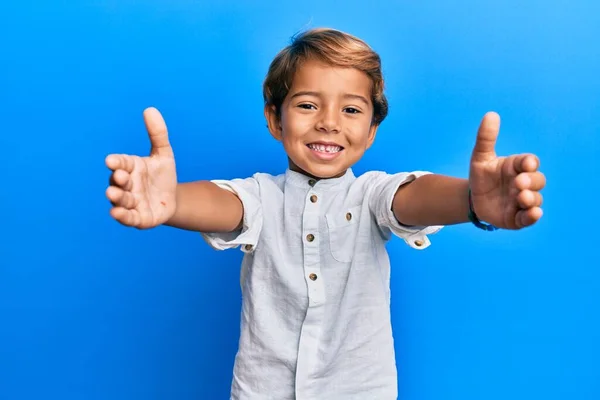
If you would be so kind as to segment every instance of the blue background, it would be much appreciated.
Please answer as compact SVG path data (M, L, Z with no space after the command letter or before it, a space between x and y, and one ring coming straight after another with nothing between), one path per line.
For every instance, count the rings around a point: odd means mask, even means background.
M0 7L0 143L2 168L0 266L0 399L227 399L239 329L239 251L214 252L196 234L163 227L147 231L123 228L110 218L104 193L109 177L103 158L113 152L147 155L149 144L140 114L146 106L158 106L167 120L181 180L244 177L256 171L279 173L286 167L285 155L266 130L262 114L261 83L270 60L295 32L311 27L330 26L353 33L368 41L382 55L391 107L375 144L354 171L423 169L465 177L477 127L485 111L496 110L503 118L497 153L536 152L548 180L543 219L536 227L517 232L486 233L467 225L448 228L434 236L429 250L417 253L396 239L389 244L393 264L393 315L401 399L600 399L600 277L597 244L600 107L600 3L593 1L447 1L291 2L116 1L4 2Z

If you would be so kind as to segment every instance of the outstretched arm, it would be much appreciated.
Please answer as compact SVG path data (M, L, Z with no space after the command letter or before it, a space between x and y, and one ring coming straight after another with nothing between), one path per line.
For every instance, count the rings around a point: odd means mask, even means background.
M496 113L487 113L481 122L472 155L468 180L433 174L421 176L412 182L399 188L393 200L393 213L401 224L419 226L436 225L448 225L467 222L469 210L469 186L471 190L471 198L474 212L481 220L505 229L520 229L534 224L541 218L542 190L546 183L545 177L539 170L539 160L534 154L523 154L497 158L494 149L499 132L500 120Z
M182 229L201 232L230 232L240 228L243 216L243 207L239 198L231 192L220 187L210 181L195 181L197 182L181 183L177 185L176 194L176 209L174 215L164 224Z
M183 229L202 232L230 232L241 226L244 211L240 199L233 193L218 186L212 182L204 181L178 184L177 179L174 153L169 141L166 123L159 111L154 108L149 108L144 111L144 119L150 141L150 155L145 157L135 155L113 154L106 157L106 164L112 171L110 185L105 192L112 205L111 216L124 225L144 229L152 228L164 224Z
M435 174L424 175L409 183L401 186L394 197L393 204L393 211L396 218L401 224L411 226L425 226L448 225L468 222L468 180Z

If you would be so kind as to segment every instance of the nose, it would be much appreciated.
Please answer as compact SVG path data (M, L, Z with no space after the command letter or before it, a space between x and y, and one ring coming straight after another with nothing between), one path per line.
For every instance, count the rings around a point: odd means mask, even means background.
M327 109L323 109L321 113L317 122L316 127L320 132L329 133L339 133L341 129L340 113L333 107L328 107Z

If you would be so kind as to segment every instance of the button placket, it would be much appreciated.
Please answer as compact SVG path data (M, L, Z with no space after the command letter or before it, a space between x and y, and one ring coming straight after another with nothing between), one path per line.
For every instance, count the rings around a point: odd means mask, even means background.
M307 288L308 305L302 326L298 346L298 355L296 367L296 398L314 398L310 391L311 373L314 369L314 364L318 358L318 340L322 333L325 308L325 291L321 271L320 243L323 237L320 229L320 208L322 194L310 187L305 196L305 202L302 220L302 233L301 237L304 257L303 264L303 270ZM315 186L315 181L309 186Z
M321 304L324 300L324 289L322 280L320 274L320 241L322 238L319 232L320 198L321 194L314 190L313 188L317 180L310 179L308 183L311 188L306 195L303 221L304 261L304 274L308 285L309 307Z

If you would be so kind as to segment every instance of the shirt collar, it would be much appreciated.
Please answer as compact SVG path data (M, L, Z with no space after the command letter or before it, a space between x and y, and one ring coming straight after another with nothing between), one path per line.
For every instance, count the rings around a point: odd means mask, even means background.
M335 178L331 178L316 180L299 172L294 171L288 168L285 173L286 182L295 186L303 188L307 188L314 187L320 189L330 189L338 187L345 187L355 179L355 176L351 168L347 169L343 176Z

